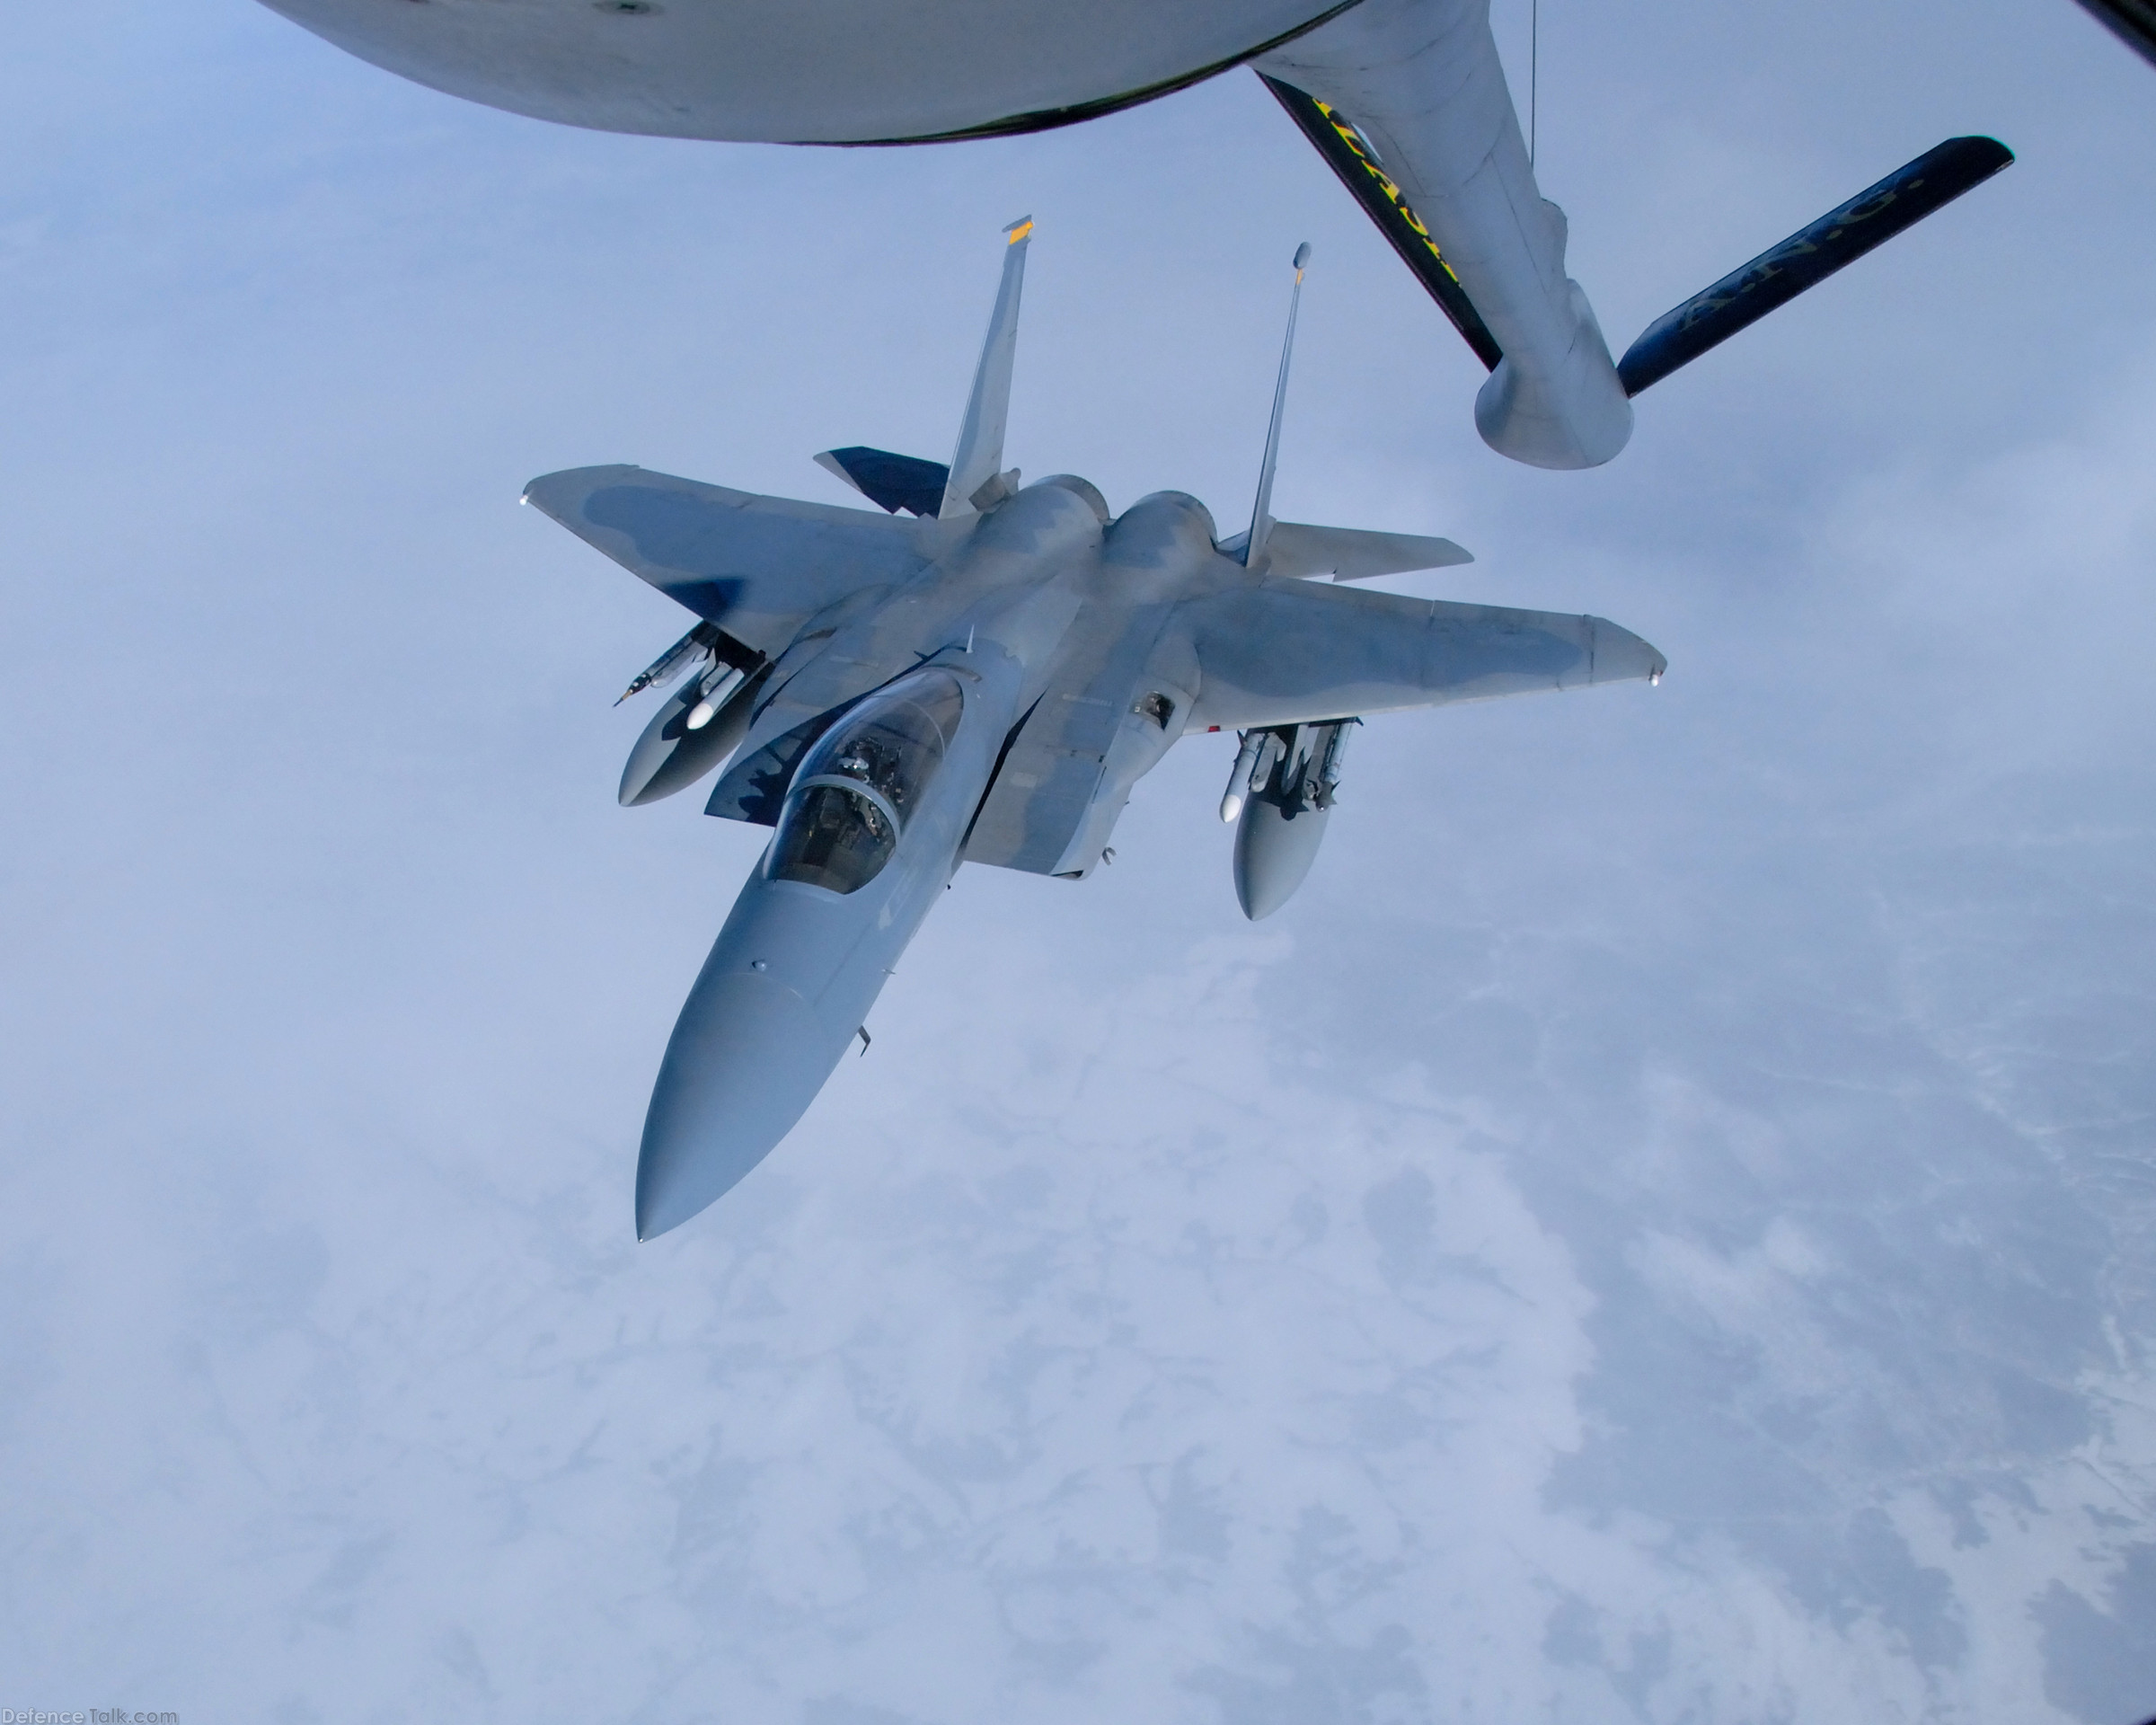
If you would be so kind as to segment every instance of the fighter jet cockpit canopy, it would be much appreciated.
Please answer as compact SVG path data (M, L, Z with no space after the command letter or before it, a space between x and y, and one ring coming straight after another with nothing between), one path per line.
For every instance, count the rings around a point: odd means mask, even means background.
M900 677L854 705L803 757L778 823L770 854L768 878L817 887L844 895L867 885L887 863L955 735L964 703L959 679L947 669L925 668Z

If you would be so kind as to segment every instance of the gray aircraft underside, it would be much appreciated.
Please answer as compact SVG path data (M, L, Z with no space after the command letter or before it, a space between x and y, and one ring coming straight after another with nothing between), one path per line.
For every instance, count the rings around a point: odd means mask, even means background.
M1132 787L1180 736L1231 729L1243 733L1222 813L1237 823L1235 887L1253 918L1274 911L1305 875L1338 793L1346 742L1363 717L1414 708L1661 676L1665 660L1639 637L1597 617L1425 600L1340 583L1471 560L1448 540L1276 522L1268 511L1288 377L1286 344L1251 526L1226 540L1195 497L1160 491L1114 515L1094 486L1065 474L1023 485L1001 459L1029 223L1017 225L954 458L945 464L854 447L818 458L886 512L764 497L620 464L574 469L534 480L526 499L701 619L629 691L680 679L630 756L621 801L645 803L719 771L706 812L775 827L685 1006L656 1084L640 1158L636 1214L640 1238L674 1228L737 1183L793 1127L854 1037L900 953L961 861L1082 880L1101 862Z
M264 0L276 10L362 58L436 88L526 115L599 129L720 140L862 145L992 136L1073 122L1164 94L1239 65L1253 67L1491 371L1474 403L1477 429L1495 450L1543 468L1580 468L1609 461L1630 439L1638 393L2011 161L1992 139L1951 139L1657 320L1621 358L1613 358L1583 288L1567 274L1565 214L1541 196L1482 0L1224 0L1170 5L1112 0Z

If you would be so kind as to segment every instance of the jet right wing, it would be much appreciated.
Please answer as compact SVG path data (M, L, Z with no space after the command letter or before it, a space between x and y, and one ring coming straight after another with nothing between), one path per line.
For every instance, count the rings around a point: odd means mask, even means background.
M1200 689L1184 730L1300 723L1638 678L1659 679L1666 661L1648 642L1598 617L1444 602L1269 578L1188 603L1182 611L1199 662Z
M771 658L783 651L805 621L853 592L908 580L932 559L919 537L921 524L886 514L747 493L626 465L571 469L535 479L526 489L525 499L614 561L744 644Z

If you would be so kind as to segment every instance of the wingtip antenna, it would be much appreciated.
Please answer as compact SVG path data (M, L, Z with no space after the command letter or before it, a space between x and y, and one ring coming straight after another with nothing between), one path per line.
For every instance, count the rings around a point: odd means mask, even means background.
M1256 569L1261 565L1265 544L1272 522L1269 508L1282 429L1286 394L1303 281L1312 252L1309 242L1299 243L1293 259L1294 279L1270 420L1250 527L1245 538L1242 558L1245 567Z

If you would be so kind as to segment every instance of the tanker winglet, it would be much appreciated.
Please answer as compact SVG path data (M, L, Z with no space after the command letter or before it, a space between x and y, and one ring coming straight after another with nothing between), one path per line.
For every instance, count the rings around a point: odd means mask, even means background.
M941 518L962 516L997 500L1006 487L1001 486L1003 452L1026 251L1034 223L1029 216L1003 230L1009 237L997 297L938 514Z

